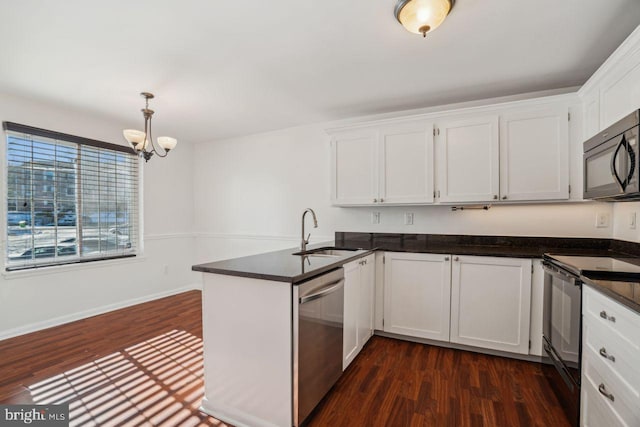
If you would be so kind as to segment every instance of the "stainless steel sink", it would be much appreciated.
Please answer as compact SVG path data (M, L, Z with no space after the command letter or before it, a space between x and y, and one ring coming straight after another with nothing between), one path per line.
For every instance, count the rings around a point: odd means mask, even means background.
M333 247L324 247L322 248L313 249L294 253L293 255L304 256L332 257L340 257L350 255L358 249L341 249Z

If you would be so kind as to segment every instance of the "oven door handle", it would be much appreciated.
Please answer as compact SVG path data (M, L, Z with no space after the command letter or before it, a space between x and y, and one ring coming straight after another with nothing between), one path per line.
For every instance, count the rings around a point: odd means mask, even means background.
M545 340L543 347L553 364L559 373L563 380L570 390L572 393L575 388L579 387L579 384L576 384L561 359L556 353L554 348Z

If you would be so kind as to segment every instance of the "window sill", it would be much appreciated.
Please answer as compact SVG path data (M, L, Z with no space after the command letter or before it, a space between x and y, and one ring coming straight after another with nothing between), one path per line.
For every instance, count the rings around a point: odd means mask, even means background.
M138 263L146 261L146 256L140 254L133 257L121 258L103 260L97 261L50 266L20 270L10 271L3 270L1 274L4 280L20 279L24 278L47 275L90 269L105 268L120 265L124 265Z

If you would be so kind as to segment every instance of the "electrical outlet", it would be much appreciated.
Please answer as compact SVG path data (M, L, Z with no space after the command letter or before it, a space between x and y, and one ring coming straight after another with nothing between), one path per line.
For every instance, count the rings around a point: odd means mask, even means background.
M413 225L414 218L414 214L412 213L405 213L404 217L404 221L405 225Z
M595 227L598 228L608 228L610 224L610 218L609 213L601 212L596 214L596 222Z
M630 213L629 224L629 228L633 230L637 229L636 228L637 222L636 224L637 216L636 212L632 212Z
M380 212L372 212L371 215L371 223L374 224L379 224L380 222Z

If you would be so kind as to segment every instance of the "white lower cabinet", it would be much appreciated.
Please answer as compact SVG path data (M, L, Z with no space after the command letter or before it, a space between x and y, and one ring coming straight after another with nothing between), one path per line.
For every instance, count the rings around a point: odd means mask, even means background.
M351 262L344 265L345 280L344 289L344 308L343 357L343 371L352 362L371 336L373 329L373 312L375 279L374 275L375 261L374 254Z
M417 337L446 341L449 340L450 298L451 276L451 263L449 255L402 253L396 253L386 252L385 257L384 320L384 331Z
M583 326L581 398L581 426L636 426L640 425L640 358L640 315L632 311L588 286L583 285L583 302L582 306ZM621 282L620 286L627 285Z
M451 317L451 342L491 349L523 354L529 354L529 337L532 263L530 259L466 256L454 256L452 268Z
M531 329L532 280L532 260L519 258L467 256L385 252L384 257L384 315L383 328L385 332L467 345L482 348L522 354L530 354L530 330L541 335L542 325L541 308L542 296L536 295L534 320L537 324ZM536 341L537 347L541 342L541 337Z

